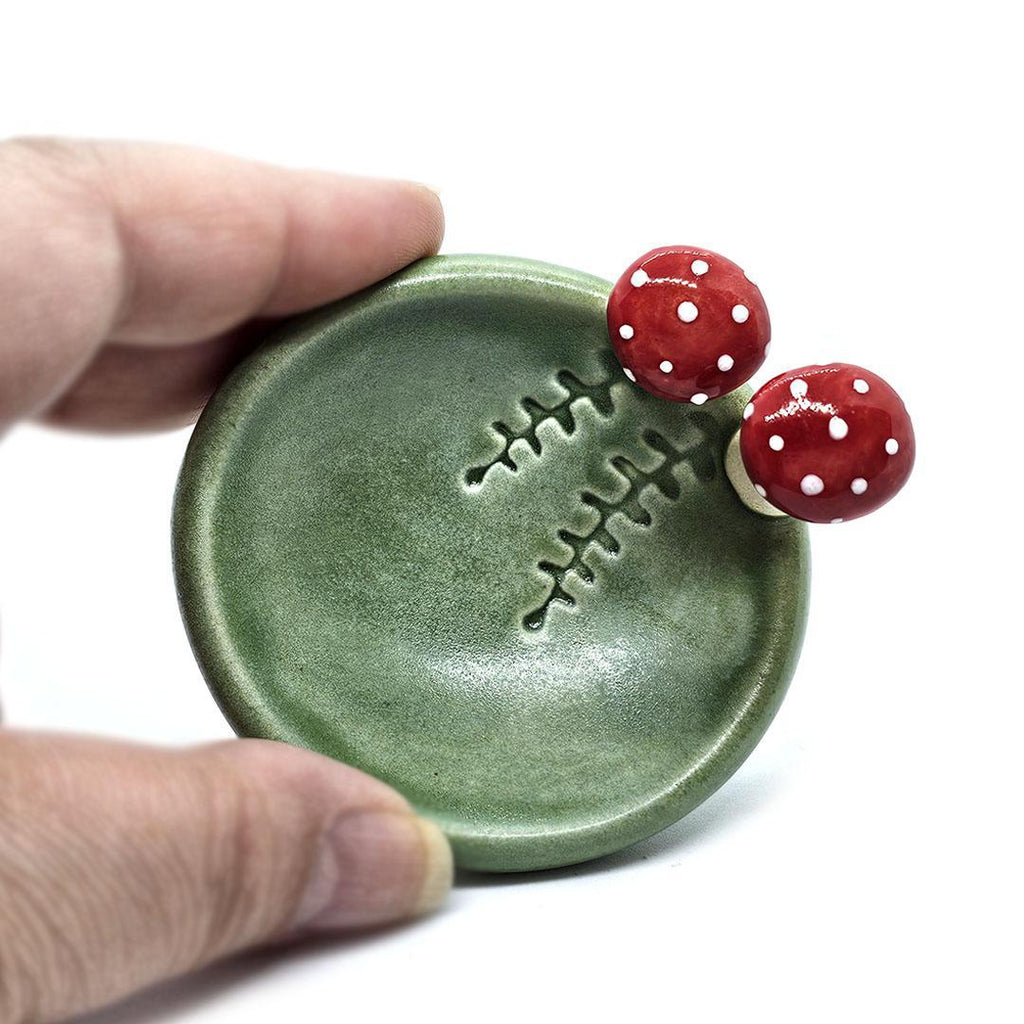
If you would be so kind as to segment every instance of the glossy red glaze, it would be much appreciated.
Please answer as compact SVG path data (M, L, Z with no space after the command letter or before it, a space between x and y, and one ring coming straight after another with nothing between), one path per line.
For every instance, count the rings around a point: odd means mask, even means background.
M660 398L698 403L727 394L748 380L763 362L770 339L770 325L767 308L759 290L735 263L709 250L683 246L656 248L635 261L618 280L609 298L607 310L609 332L617 356L628 377Z
M804 367L784 373L765 384L746 407L740 433L740 454L749 477L764 498L789 515L811 522L838 522L863 516L886 502L902 488L910 473L915 459L915 441L911 420L900 397L882 378L862 368L842 363Z

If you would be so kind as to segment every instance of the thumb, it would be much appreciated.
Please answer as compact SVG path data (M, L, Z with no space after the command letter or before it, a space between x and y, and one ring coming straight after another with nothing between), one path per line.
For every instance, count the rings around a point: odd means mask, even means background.
M452 861L447 841L434 825L414 815L404 798L371 777L308 751L270 742L241 740L188 751L168 751L74 738L0 732L0 1021L51 1020L94 1008L156 981L197 967L246 947L319 930L347 930L383 924L423 913L441 903L451 885Z

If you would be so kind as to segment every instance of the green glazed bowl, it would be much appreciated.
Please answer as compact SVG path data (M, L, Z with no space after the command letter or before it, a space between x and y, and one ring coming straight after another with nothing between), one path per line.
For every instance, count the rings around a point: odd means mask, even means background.
M207 407L193 434L180 476L174 511L174 560L183 615L199 664L226 715L239 733L296 743L352 764L390 783L449 834L460 866L514 872L570 864L619 850L675 822L723 783L758 743L784 696L802 641L808 594L808 556L803 523L759 517L741 505L723 471L724 453L748 397L744 390L700 408L658 400L625 379L610 349L605 321L608 283L571 270L499 256L446 256L424 260L364 293L291 322L236 369Z

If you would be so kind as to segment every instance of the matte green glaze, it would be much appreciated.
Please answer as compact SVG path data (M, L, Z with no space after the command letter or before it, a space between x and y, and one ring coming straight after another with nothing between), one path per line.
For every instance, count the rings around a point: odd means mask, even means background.
M574 271L505 257L458 256L427 259L360 295L295 321L241 364L210 403L189 444L176 495L174 533L177 580L187 628L204 674L238 732L290 741L349 762L391 783L448 832L462 866L497 871L536 869L585 860L622 848L671 824L718 788L755 746L780 704L798 654L806 613L808 561L804 524L757 516L738 502L721 463L747 398L745 390L700 408L658 400L625 380L610 350L604 311L609 284Z

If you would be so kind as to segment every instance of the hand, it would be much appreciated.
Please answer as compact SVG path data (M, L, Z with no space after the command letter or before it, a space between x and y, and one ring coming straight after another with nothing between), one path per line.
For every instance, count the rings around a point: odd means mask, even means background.
M452 861L447 842L436 827L414 815L404 798L353 768L284 744L241 740L186 751L167 751L94 740L0 731L0 1021L49 1020L79 1013L241 949L316 931L364 928L417 915L440 904L451 884ZM224 374L275 319L353 292L438 249L444 222L436 195L419 185L278 169L178 147L13 141L0 146L0 431L22 417L106 430L163 428L192 421Z

